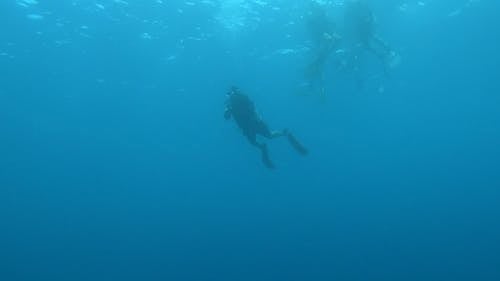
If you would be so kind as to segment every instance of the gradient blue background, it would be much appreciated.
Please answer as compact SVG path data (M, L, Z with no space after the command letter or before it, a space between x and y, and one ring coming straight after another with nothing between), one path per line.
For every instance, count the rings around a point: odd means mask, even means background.
M424 6L409 0L406 12L401 10L402 1L378 1L372 6L379 19L379 33L402 55L402 63L385 78L375 63L364 70L365 86L358 89L348 77L337 77L330 71L327 81L328 100L296 94L308 55L302 52L282 55L277 50L299 48L308 39L298 18L306 1L271 1L266 7L249 2L254 11L244 27L229 30L222 22L221 3L188 5L182 1L130 1L128 5L109 1L44 1L24 8L13 0L0 2L0 130L0 280L481 280L500 281L500 104L499 3L495 1L426 1ZM312 152L305 159L298 156L283 139L270 142L270 152L279 169L270 172L261 165L258 152L246 142L234 124L223 120L224 94L233 83L249 93L272 128L290 127ZM43 15L43 19L28 19L29 14Z

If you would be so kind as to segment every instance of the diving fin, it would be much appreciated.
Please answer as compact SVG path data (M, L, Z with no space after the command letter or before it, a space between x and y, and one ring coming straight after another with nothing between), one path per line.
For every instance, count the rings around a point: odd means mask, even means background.
M265 164L267 168L272 169L276 168L275 167L271 160L270 160L267 147L264 143L261 147L262 159L263 163Z
M308 154L308 150L297 140L293 134L289 133L287 133L287 137L289 142L296 151L302 155L306 155Z

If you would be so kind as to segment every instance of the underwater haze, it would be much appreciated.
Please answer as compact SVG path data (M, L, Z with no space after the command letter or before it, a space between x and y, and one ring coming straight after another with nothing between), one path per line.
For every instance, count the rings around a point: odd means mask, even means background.
M376 20L373 31L390 46L394 58L386 69L369 49L352 56L362 44L336 47L312 80L303 73L318 50L306 21L312 10L322 11L341 30L346 14L346 1L263 0L1 0L0 9L0 281L51 280L139 280L206 281L400 280L499 281L500 277L500 1L492 0L366 0ZM223 119L227 92L234 85L253 100L258 112L273 130L288 128L310 151L305 157L295 152L286 139L265 140L276 169L267 169L257 148L250 145L234 121ZM354 35L339 31L339 38Z

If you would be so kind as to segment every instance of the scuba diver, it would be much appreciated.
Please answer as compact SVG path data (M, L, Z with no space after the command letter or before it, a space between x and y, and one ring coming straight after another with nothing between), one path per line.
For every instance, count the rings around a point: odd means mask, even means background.
M330 18L326 12L325 8L318 3L312 2L307 18L307 29L313 44L313 58L311 63L306 67L305 75L308 80L311 87L314 88L316 82L320 84L318 85L321 97L325 97L324 80L324 70L327 60L335 50L337 50L341 37L337 34L335 22Z
M288 130L278 131L271 131L267 125L256 112L254 104L247 95L243 94L238 88L233 86L227 94L226 106L224 116L227 121L232 117L252 145L260 149L263 163L269 168L273 170L274 166L269 157L267 146L265 143L259 143L257 140L257 134L268 139L273 139L279 137L287 137L288 141L296 151L302 155L308 154L308 150L301 144L297 140Z
M385 72L399 63L399 57L383 39L377 35L375 29L376 19L372 11L366 3L362 0L349 0L346 4L344 19L346 37L351 41L351 44L354 50L351 59L353 61L359 61L359 49L367 50L373 54L383 63Z

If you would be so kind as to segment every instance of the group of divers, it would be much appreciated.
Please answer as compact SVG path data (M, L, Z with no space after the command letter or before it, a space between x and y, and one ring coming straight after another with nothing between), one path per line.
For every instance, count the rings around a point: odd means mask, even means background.
M396 64L398 60L398 55L375 31L375 16L367 4L361 0L348 0L345 4L343 31L341 35L335 23L329 16L324 7L312 1L307 18L307 26L313 46L312 52L313 56L305 71L305 75L312 87L315 83L319 89L320 95L324 95L323 73L326 64L333 55L342 54L336 57L335 64L337 71L349 71L356 77L360 75L360 60L361 54L367 52L375 56L382 64L385 72ZM237 87L233 86L226 95L226 106L224 116L226 120L233 119L251 144L260 150L262 161L267 168L274 169L275 165L270 159L266 142L259 142L258 135L269 140L283 136L300 155L308 155L308 149L287 129L280 131L272 131L259 115L252 100Z

